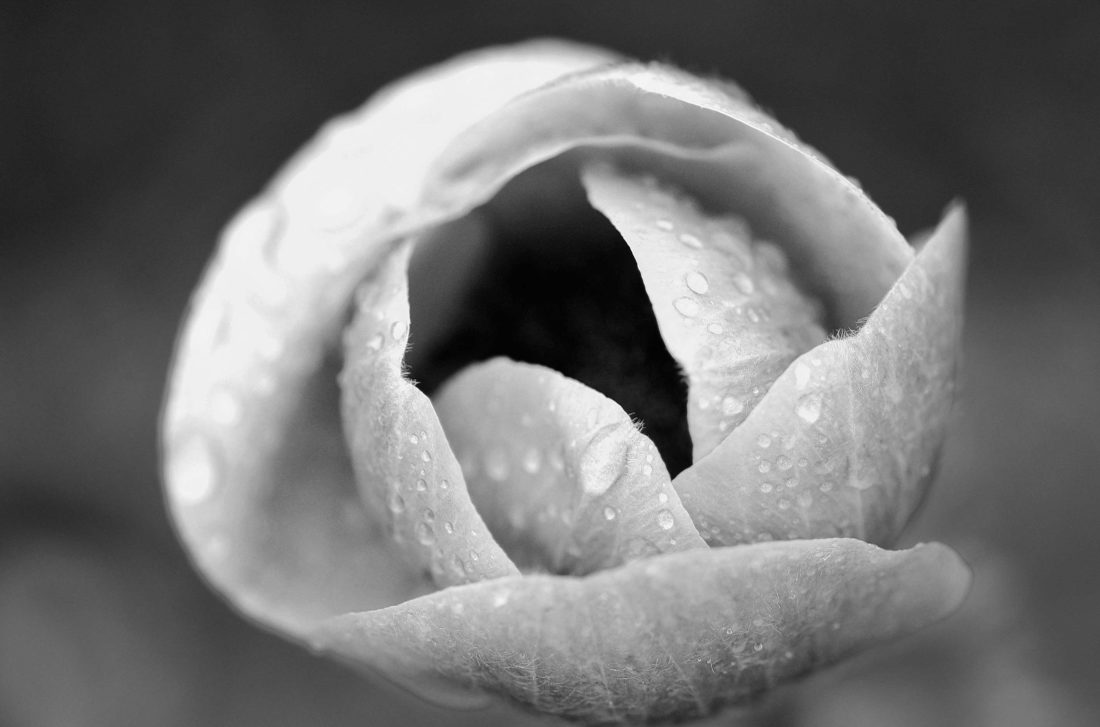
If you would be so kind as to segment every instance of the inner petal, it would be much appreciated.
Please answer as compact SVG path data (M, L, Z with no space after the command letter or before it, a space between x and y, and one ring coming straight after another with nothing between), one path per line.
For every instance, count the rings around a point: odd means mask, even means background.
M608 217L626 241L636 259L665 344L688 377L690 396L686 412L696 461L707 454L747 417L769 388L795 358L826 340L821 302L803 293L790 276L786 256L777 245L755 238L745 222L733 216L711 216L700 209L691 198L650 178L624 174L604 162L585 166L581 176L592 205Z
M527 570L580 575L616 566L641 557L706 546L671 485L669 475L653 443L641 433L619 405L594 390L545 367L500 358L470 366L447 382L432 401L462 470L471 497L490 530L516 564Z

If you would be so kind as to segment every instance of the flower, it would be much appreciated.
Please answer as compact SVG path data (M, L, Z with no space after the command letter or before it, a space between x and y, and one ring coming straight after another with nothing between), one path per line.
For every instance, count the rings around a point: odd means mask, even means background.
M401 82L327 128L230 224L192 304L173 367L163 427L165 474L173 520L199 569L243 613L268 628L448 704L473 705L497 694L536 710L594 723L688 718L704 714L947 615L963 600L970 574L956 554L939 543L888 551L928 486L951 406L960 320L966 231L963 211L956 206L916 252L859 189L727 83L702 80L666 66L634 64L597 49L546 41L470 54ZM612 322L567 301L619 285L624 269L600 264L572 223L596 214L622 236L609 250L631 253L650 303L620 348L643 348L645 324L657 333L688 385L687 403L652 429L592 387L541 364L500 357L469 363L427 396L408 376L409 360L439 347L468 356L496 334L534 337L569 366L581 355L579 339L598 341L586 371L612 385L660 371L650 350L624 374L598 342L611 338ZM461 324L464 297L480 281L515 287L481 313L517 309L507 323ZM562 341L525 316L522 297L539 279L550 318L573 332ZM493 277L492 264L517 257L536 261L536 278ZM590 268L582 293L554 280L553 261ZM428 292L411 300L431 313L410 317L410 276ZM644 409L680 385L675 376L657 394L634 397Z

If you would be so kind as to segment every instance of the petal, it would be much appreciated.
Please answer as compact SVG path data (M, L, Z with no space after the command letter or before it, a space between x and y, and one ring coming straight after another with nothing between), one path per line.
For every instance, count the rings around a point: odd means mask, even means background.
M873 645L912 632L947 615L959 605L969 586L970 572L952 550L936 543L894 553L857 541L840 539L775 543L662 555L582 578L539 576L501 579L447 590L379 611L342 616L329 621L312 636L316 649L395 675L416 692L446 702L461 696L465 687L497 693L529 707L594 724L682 719L708 714L723 705L747 701L755 693Z
M953 397L962 313L966 239L965 214L961 207L954 207L858 334L828 342L799 358L776 383L746 421L708 456L680 474L674 483L701 532L713 544L733 544L761 539L850 536L881 544L894 541L926 491L945 432Z
M355 285L375 262L387 237L387 221L410 205L435 154L463 128L517 94L564 74L606 63L614 57L602 51L564 43L539 42L469 54L395 84L357 111L331 124L280 173L266 193L246 207L225 230L218 251L196 293L175 354L162 425L164 476L172 517L200 570L238 607L257 620L294 636L331 614L397 603L424 589L423 583L391 551L386 533L367 516L358 496L340 430L336 370L329 357Z
M653 443L643 435L617 403L588 387L548 368L500 358L468 367L451 379L433 399L449 440L461 462L473 498L499 542L525 567L557 573L584 574L659 553L706 547L671 486L668 473Z
M408 562L429 576L441 587L516 574L518 570L492 536L470 498L461 470L430 400L403 376L402 365L409 334L407 265L412 245L405 245L382 262L373 276L361 285L356 316L346 332L345 368L341 377L344 427L358 484L370 512L387 526Z
M825 303L835 328L851 327L871 312L913 256L910 248L891 221L851 182L772 119L763 114L733 86L710 83L662 65L624 64L573 75L515 99L456 138L429 173L423 204L433 215L455 214L491 197L507 182L536 164L580 148L587 159L608 155L660 174L714 211L734 213L745 218L755 233L782 245L798 277L809 284L809 292Z
M606 165L587 165L581 177L593 206L608 217L629 245L637 261L666 346L682 368L689 382L688 419L696 462L707 454L746 418L769 387L796 357L827 338L820 324L820 310L793 285L787 273L785 255L772 244L753 240L743 221L730 217L715 218L704 213L689 199L649 179L627 176Z

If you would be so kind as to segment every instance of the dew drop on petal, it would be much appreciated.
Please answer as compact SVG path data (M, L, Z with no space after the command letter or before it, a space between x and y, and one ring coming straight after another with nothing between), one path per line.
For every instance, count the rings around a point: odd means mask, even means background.
M674 518L672 514L669 510L661 510L657 515L657 522L660 527L665 530L670 530L674 525Z
M450 521L446 521L443 526L444 530L447 535L452 535L454 532L454 526Z
M669 499L667 493L662 492L658 494L658 502L661 504L666 504Z
M672 222L666 219L659 219L655 221L655 226L659 229L665 231L670 231L674 229L674 226Z
M617 516L617 511L612 506L608 506L604 508L603 514L606 520L610 521L615 519Z
M687 297L682 297L673 302L673 306L680 314L686 317L695 317L700 311L700 304L694 299Z
M429 451L425 450L421 454L421 459L425 462L429 462L432 460L432 456Z
M734 284L738 291L745 295L751 295L755 290L755 286L751 278L744 273L737 273L734 277Z
M765 434L760 434L757 438L756 442L759 447L763 449L769 448L772 442L770 435Z
M784 455L780 455L776 461L776 466L782 471L786 471L792 468L793 464L791 460L788 456Z
M538 472L541 466L541 456L539 452L536 448L532 447L526 450L522 459L522 466L525 471L530 474L534 474Z
M486 473L490 479L500 482L504 480L508 477L510 469L507 456L504 450L498 447L493 447L486 453L484 465Z
M719 335L723 333L724 329L719 323L715 323L711 322L713 323L708 324L707 329L709 332L715 335Z
M388 506L392 513L397 514L404 512L405 508L405 502L403 496L395 490L396 491L391 492L388 501Z
M799 391L805 388L809 382L811 375L811 369L803 363L799 362L795 366L794 370L796 387Z
M391 327L391 335L395 340L399 340L404 337L408 329L408 326L406 322L399 320L393 323Z
M682 233L679 237L680 242L689 248L698 250L703 247L702 241L695 235L688 233Z
M435 543L435 534L433 529L429 523L425 522L417 523L415 530L417 540L423 545L429 546Z
M426 480L422 479L418 479L415 486L417 491L422 493L427 491L427 484Z
M820 394L814 393L802 396L798 401L796 407L796 413L802 420L810 424L814 423L820 418L822 411L822 398Z
M721 405L723 413L728 416L733 416L741 413L744 409L744 403L739 399L733 396L727 396L722 399Z
M208 445L201 439L195 438L177 451L171 461L170 483L173 495L181 503L191 505L200 503L212 495L217 483L217 469L213 454Z
M770 493L774 490L774 485L769 482L764 482L759 487L760 491L765 494Z
M382 346L383 342L383 338L382 334L376 333L367 340L367 345L370 349L375 351L379 350Z
M709 282L707 278L704 274L697 271L693 271L686 274L685 279L685 283L689 290L697 294L706 294L709 289Z
M771 471L772 465L770 461L765 459L761 461L758 465L758 471L763 474Z

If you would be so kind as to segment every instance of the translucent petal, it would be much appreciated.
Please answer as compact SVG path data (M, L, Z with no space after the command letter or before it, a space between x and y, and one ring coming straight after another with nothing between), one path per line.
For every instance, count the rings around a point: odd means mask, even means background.
M615 401L550 369L500 358L469 367L451 379L433 399L449 441L461 462L474 501L500 543L526 568L559 573L584 574L659 553L706 547L671 486L667 471L656 449Z
M606 165L588 165L582 175L591 203L615 225L635 256L667 348L683 369L689 383L688 420L696 461L707 454L747 417L773 382L797 356L825 340L819 307L793 284L788 274L786 255L773 244L752 239L751 232L740 219L729 217L716 218L703 212L690 200L650 178L627 176Z
M594 724L682 719L708 714L720 706L747 701L755 693L876 644L916 630L950 613L962 601L970 580L969 570L951 550L937 543L891 553L852 539L785 542L667 554L582 578L539 576L500 579L446 590L379 611L341 616L326 623L312 636L315 648L396 676L417 693L446 702L467 687L496 693L535 709Z
M925 493L942 444L953 399L962 314L966 240L965 212L958 206L952 209L883 301L856 334L826 343L799 358L779 379L745 422L707 457L680 474L674 483L703 535L713 544L732 544L762 539L850 536L885 545L896 538Z

